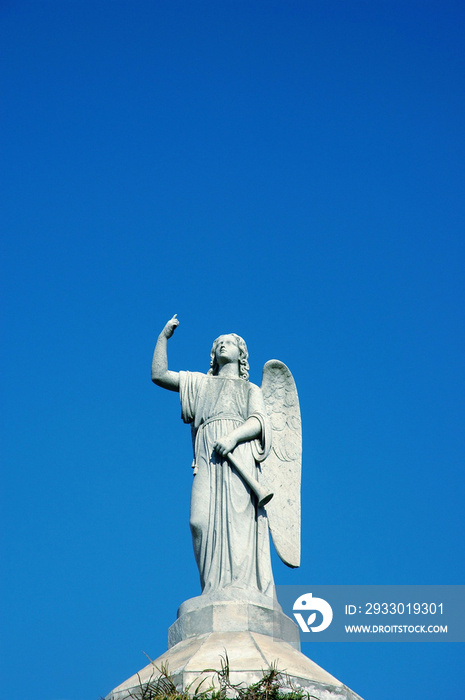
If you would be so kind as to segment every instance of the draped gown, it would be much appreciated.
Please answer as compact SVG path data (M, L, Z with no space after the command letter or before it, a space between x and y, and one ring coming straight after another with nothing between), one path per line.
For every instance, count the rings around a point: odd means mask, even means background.
M180 396L183 421L191 424L194 448L194 478L191 496L190 523L194 552L200 575L202 593L237 597L240 589L269 596L273 596L273 580L271 567L268 522L263 508L257 508L256 497L226 459L214 451L213 446L218 439L227 435L250 417L255 416L261 424L261 434L259 438L239 444L232 454L246 472L257 479L259 474L259 463L265 459L271 447L271 428L260 388L244 379L207 375L197 372L180 372Z

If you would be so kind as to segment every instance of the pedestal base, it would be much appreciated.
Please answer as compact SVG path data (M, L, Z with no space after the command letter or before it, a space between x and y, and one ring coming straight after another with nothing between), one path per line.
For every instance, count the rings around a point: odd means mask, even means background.
M275 664L279 670L285 673L288 680L282 687L289 690L293 687L303 688L320 700L362 700L359 696L289 644L262 634L251 632L213 632L181 641L138 673L116 688L107 696L106 700L128 700L135 697L140 686L154 680L160 675L158 671L162 665L167 666L177 688L184 690L190 687L192 693L203 678L202 689L206 689L212 685L218 686L218 681L211 669L221 670L221 656L225 657L226 651L229 662L231 683L249 685L260 680L271 664Z
M192 694L203 679L202 690L213 685L219 687L218 679L212 669L221 671L222 659L228 658L230 682L235 685L241 683L245 686L258 682L272 664L286 676L282 689L303 688L319 700L362 700L359 696L300 652L299 630L296 624L284 614L277 602L263 596L252 601L239 599L236 593L230 599L208 596L201 596L185 601L180 607L177 620L169 629L169 649L157 659L116 688L107 696L106 700L127 700L140 697L141 686L153 681L160 676L160 669L165 667L179 690L191 689Z
M233 600L215 599L205 596L200 596L186 601L179 607L177 619L169 629L168 634L168 649L184 640L211 633L218 633L241 632L245 631L254 632L287 642L296 649L300 650L299 630L295 622L284 614L279 604L271 598L264 598L257 603L244 600Z

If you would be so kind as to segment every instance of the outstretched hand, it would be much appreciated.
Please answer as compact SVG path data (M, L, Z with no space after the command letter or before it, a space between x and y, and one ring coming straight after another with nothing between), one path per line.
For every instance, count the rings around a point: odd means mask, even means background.
M177 318L177 314L174 314L174 315L166 324L162 332L162 336L163 334L168 340L172 336L175 330L179 324L179 320Z

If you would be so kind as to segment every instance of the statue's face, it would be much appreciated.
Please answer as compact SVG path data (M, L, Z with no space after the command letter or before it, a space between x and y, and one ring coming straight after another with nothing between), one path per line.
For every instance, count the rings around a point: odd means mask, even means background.
M235 339L232 335L225 335L219 337L217 344L215 353L216 359L219 365L222 365L233 362L238 362L240 353L239 348Z

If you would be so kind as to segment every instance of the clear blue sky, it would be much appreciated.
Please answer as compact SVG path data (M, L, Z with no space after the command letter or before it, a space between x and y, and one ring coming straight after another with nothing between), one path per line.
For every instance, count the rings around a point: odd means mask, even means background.
M291 572L274 557L277 584L464 584L464 279L465 11L462 3L445 0L255 1L2 1L0 8L2 204L3 427L2 528L2 699L96 700L143 666L165 650L167 630L181 601L200 592L188 527L191 449L189 429L181 423L178 397L150 384L150 361L157 333L175 311L182 322L170 344L172 369L207 370L212 338L231 330L245 336L250 350L251 379L259 384L264 361L276 356L291 367L300 393L304 432L302 568ZM463 644L359 644L307 646L306 654L368 700L463 697Z

